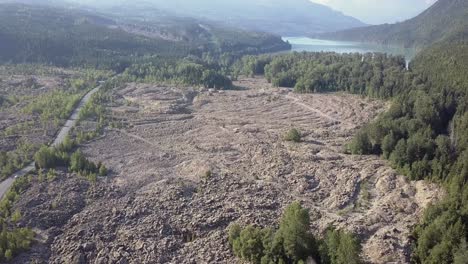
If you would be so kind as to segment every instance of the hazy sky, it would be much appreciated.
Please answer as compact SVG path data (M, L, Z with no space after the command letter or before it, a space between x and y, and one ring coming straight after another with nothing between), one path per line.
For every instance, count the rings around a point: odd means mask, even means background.
M398 21L402 21L415 16L438 0L312 0L310 1L328 5L334 9L357 18L366 23L372 24L393 23Z

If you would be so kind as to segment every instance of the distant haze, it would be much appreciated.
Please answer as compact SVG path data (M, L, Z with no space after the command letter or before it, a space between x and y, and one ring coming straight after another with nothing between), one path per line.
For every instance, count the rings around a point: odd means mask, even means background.
M365 26L366 24L352 17L348 16L325 5L314 3L308 0L189 0L102 0L98 1L94 0L65 0L96 6L103 8L113 8L120 5L120 8L133 9L147 10L152 7L178 15L205 19L238 28L250 30L267 32L285 36L310 36L318 33L329 32Z
M435 3L438 0L310 0L310 1L328 6L347 15L354 17L368 24L379 24L400 22L413 17L417 15ZM129 2L125 0L102 0L98 1L94 0L67 0L70 1L92 4L101 4L105 3L110 4L117 4L123 2ZM279 2L275 0L250 0L250 4L263 4L269 2ZM169 7L172 0L143 0L147 2L160 3L166 2ZM199 0L197 1L206 4L220 2L215 0ZM295 1L288 1L284 0L284 5L291 5L292 8ZM188 5L194 0L186 0ZM226 3L237 1L224 1Z
M435 3L438 0L311 0L311 1L329 6L348 15L355 17L366 23L373 24L393 23L405 20L415 16Z

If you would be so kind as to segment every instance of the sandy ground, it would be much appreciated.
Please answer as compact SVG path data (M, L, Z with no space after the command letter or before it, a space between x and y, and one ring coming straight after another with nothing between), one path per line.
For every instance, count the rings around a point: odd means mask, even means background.
M386 109L387 105L382 102L344 94L295 94L286 89L271 88L263 79L243 79L236 83L238 90L217 92L196 92L187 88L162 87L146 84L131 84L115 93L115 98L122 104L112 108L111 119L126 124L123 128L106 130L106 136L85 146L84 151L92 160L104 162L112 172L112 178L103 180L98 184L105 186L98 195L86 198L86 204L79 213L74 212L50 245L50 263L57 263L80 259L93 263L230 263L239 261L232 256L226 240L226 231L230 223L255 224L261 226L276 225L284 207L298 199L310 212L314 234L321 235L329 225L355 232L362 241L364 260L374 263L409 263L410 230L418 221L424 208L440 194L436 187L420 182L410 182L398 174L378 157L345 155L343 151L345 145L360 127ZM301 143L286 142L281 138L291 128L298 128L304 137Z

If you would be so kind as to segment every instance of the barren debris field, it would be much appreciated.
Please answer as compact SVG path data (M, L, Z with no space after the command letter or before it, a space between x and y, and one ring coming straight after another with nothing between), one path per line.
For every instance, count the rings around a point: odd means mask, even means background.
M330 224L354 232L363 240L363 259L373 263L396 262L409 263L410 230L418 221L424 208L440 195L437 188L422 182L409 182L377 157L362 157L343 154L344 147L359 127L373 119L387 107L384 103L346 94L295 94L286 89L272 88L262 79L242 79L236 83L239 89L231 91L197 91L185 88L165 87L147 84L129 84L123 89L113 92L117 102L112 108L112 119L119 120L126 125L119 129L108 129L104 136L84 146L83 150L90 159L103 162L111 171L113 177L102 179L94 186L71 175L60 176L55 182L35 184L24 195L19 205L26 221L43 237L43 242L15 260L19 262L37 258L46 258L51 263L204 263L236 263L227 243L227 228L231 223L254 224L262 226L276 225L285 206L298 199L310 211L312 228L316 234L321 234ZM298 128L304 136L301 143L286 142L281 138L291 128Z

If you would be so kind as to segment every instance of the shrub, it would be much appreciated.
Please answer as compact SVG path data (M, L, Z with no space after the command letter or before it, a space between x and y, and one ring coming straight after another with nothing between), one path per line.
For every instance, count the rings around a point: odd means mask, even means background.
M230 245L233 246L234 242L240 237L240 234L242 230L241 226L238 224L232 224L230 228L228 234L228 240Z
M70 162L70 169L71 171L80 173L84 174L88 174L98 172L98 169L96 165L88 160L82 153L79 149L71 155Z
M302 137L300 132L296 129L294 128L290 130L289 130L284 137L284 140L289 141L296 142L300 142Z
M302 208L299 202L294 202L286 208L280 223L280 227L275 237L274 243L280 244L282 246L282 250L290 261L296 262L300 260L305 260L314 253L315 240L309 231L310 222L308 210Z
M50 182L55 180L57 176L56 170L55 169L51 169L47 172L47 176L46 176L48 181Z
M62 143L58 146L57 147L58 150L62 152L71 152L76 145L76 143L75 141L71 139L69 135L67 135L64 139Z
M364 131L359 131L356 136L353 140L349 145L349 149L352 154L363 155L372 153L373 147L368 135L367 131L363 130Z
M211 170L207 170L204 175L204 178L207 179L211 178L213 174Z
M16 211L12 214L11 219L13 223L16 223L20 221L22 216L21 215L20 211L18 210L14 210Z
M99 169L99 176L107 176L108 172L107 168L104 166L106 165L100 164Z
M263 251L264 251L262 239L263 237L262 233L262 229L251 226L248 226L240 232L239 238L235 241L233 245L233 249L236 255L241 257L253 263L260 263L263 256Z
M49 169L49 170L46 176L49 181L55 180L56 175L56 171L53 169L59 166L69 166L70 171L78 173L88 178L90 181L95 182L98 174L101 176L106 176L108 172L107 168L102 164L97 165L86 158L80 150L76 151L70 157L68 153L58 149L67 150L71 150L74 145L73 141L64 140L66 141L57 148L55 148L44 146L36 153L34 157L36 165L39 169L39 181L42 181L44 176L42 173L42 169Z
M5 258L8 262L9 261L13 258L13 254L11 249L9 249L5 251Z
M22 177L15 180L12 186L0 202L0 262L3 263L12 259L14 256L22 251L29 249L32 240L34 236L34 234L30 228L17 228L15 224L21 220L21 214L19 210L12 211L12 206L24 189L28 188L29 184L28 177Z
M68 157L67 153L59 151L58 149L50 147L44 146L42 146L39 150L34 156L34 159L36 166L42 169L46 169L53 168L60 166L66 166L68 163Z
M96 183L97 181L97 174L95 173L88 173L86 176L87 179L92 183Z
M326 234L325 238L320 247L320 252L322 263L339 264L357 264L361 263L359 256L361 250L359 241L351 234L340 230L329 229Z

